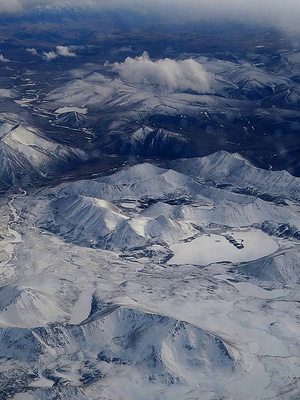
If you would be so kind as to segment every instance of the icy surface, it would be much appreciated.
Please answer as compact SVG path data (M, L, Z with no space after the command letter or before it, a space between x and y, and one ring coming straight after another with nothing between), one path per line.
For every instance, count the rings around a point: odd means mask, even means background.
M86 114L88 111L88 109L84 107L81 108L77 107L63 107L58 109L54 111L56 112L54 113L61 114L69 112L77 112L81 114Z
M231 237L237 238L238 243L243 243L244 248L238 248L229 242L224 236L212 234L213 235L205 235L190 242L179 244L175 244L170 247L174 254L174 258L173 256L169 263L182 264L191 263L197 265L206 265L211 263L223 261L238 262L244 262L258 259L273 253L278 249L277 243L264 233L256 230L246 231L235 232Z

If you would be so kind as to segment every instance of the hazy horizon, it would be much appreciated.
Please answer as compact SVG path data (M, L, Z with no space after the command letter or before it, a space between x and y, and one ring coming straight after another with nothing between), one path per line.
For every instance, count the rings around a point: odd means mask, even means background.
M177 0L166 0L162 3L158 0L147 1L145 0L105 0L100 3L95 0L88 0L83 5L93 7L100 9L127 9L145 14L159 15L172 20L196 19L211 19L215 18L222 19L236 19L242 21L271 24L282 29L293 30L298 30L298 18L300 14L300 3L295 0L287 0L284 2L277 0L263 2L256 0L249 1L243 0L215 0L211 1L207 0L187 0L183 3ZM31 0L0 0L0 13L4 14L25 13L35 6L44 6L48 7L68 5L78 5L82 6L82 2L78 0L61 1Z

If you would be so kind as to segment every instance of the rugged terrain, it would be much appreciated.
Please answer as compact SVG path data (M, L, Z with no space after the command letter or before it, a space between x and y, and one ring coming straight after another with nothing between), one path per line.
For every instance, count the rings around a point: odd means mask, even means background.
M299 47L294 37L275 28L207 21L175 24L136 13L91 13L87 9L70 7L53 9L40 7L25 15L2 17L0 52L0 185L1 189L0 206L0 391L2 399L175 399L294 400L300 397L299 297L300 220L299 119Z

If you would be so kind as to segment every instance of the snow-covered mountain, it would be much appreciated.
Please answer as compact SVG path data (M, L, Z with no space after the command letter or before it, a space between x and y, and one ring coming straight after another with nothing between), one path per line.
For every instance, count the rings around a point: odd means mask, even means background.
M28 183L33 179L37 179L54 176L58 171L67 170L72 166L78 165L87 159L86 153L80 149L69 146L56 143L43 135L36 128L28 126L24 126L18 123L13 124L13 120L18 120L18 116L10 116L10 120L6 121L4 118L1 122L0 157L1 169L0 180L4 188L19 182Z
M227 152L221 151L203 158L181 160L173 162L174 169L180 172L183 171L194 178L196 181L203 182L209 181L217 186L226 186L229 191L231 186L233 191L237 191L264 198L265 199L276 200L287 199L298 202L300 194L299 187L299 180L285 171L277 171L273 172L257 168L252 165L237 154L232 155Z
M178 384L194 384L199 374L204 377L214 370L215 375L222 377L240 374L241 367L231 352L230 345L192 325L182 321L178 321L166 316L151 314L135 309L121 307L102 310L103 314L95 319L88 319L79 325L69 325L62 327L40 327L32 329L9 328L0 330L0 343L5 346L1 357L10 357L10 364L22 359L24 368L16 372L16 380L4 388L5 397L22 391L15 383L22 379L23 383L23 391L39 395L44 385L63 388L68 386L76 397L75 389L100 383L105 386L117 374L121 374L124 381L133 377L151 394L151 387ZM0 377L0 382L4 385L10 373L9 369ZM123 391L127 396L127 387ZM134 398L138 398L138 392Z
M106 249L125 249L148 245L152 242L158 244L164 243L168 245L199 236L200 232L212 225L224 233L229 229L242 229L246 227L258 227L265 232L276 234L276 228L284 224L290 229L285 232L296 239L300 223L284 201L291 200L296 201L299 195L299 179L286 174L259 170L236 155L217 153L208 157L173 162L174 168L184 171L196 178L192 178L182 173L178 173L171 169L163 169L147 164L140 164L107 177L77 182L65 185L56 193L56 198L51 201L41 214L41 226L64 237L68 241L83 245L90 245ZM264 193L270 195L267 202L252 195L232 193L232 186L228 186L230 177L235 178L234 170L241 169L241 164L244 168L243 175L243 183L253 188L254 193L261 189L260 173L266 174L269 179L264 181ZM223 189L216 187L216 179L210 172L213 163L215 176L227 183ZM279 197L286 206L278 205ZM233 187L239 188L237 177ZM207 175L199 169L202 164L202 171L207 171ZM215 160L220 160L220 168ZM255 188L256 179L259 183ZM290 190L284 190L287 186Z
M19 400L97 399L106 400L174 399L299 400L299 273L300 240L299 39L272 27L224 21L198 20L177 23L154 10L141 9L111 8L91 0L84 2L15 2L0 12L0 306L0 398ZM19 14L5 13L15 5L19 6Z
M123 168L108 176L62 183L57 186L13 194L2 210L8 218L2 218L3 274L0 295L0 343L2 355L0 382L5 397L36 399L62 397L83 398L126 398L137 399L143 396L162 399L189 398L191 394L209 399L225 395L235 399L247 399L253 396L279 399L278 394L290 384L289 392L297 394L297 383L291 383L290 376L296 373L299 350L297 331L297 301L300 217L298 203L299 179L283 173L259 170L237 154L217 153L208 157L178 160L165 169L145 163ZM245 177L244 184L254 189L252 194L235 193L234 188L244 188L236 171L242 170ZM255 197L257 191L272 194L266 199ZM259 374L260 384L253 386ZM261 174L266 174L265 181L261 183Z

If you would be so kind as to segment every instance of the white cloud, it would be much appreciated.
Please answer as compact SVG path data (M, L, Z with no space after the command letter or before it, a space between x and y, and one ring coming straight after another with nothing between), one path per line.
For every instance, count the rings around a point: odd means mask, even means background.
M9 60L5 58L1 53L0 55L0 62L9 62Z
M0 0L0 13L11 13L18 12L22 11L23 8L22 7L21 0Z
M127 57L123 63L115 63L111 65L113 71L119 72L120 78L129 83L136 84L155 88L159 90L172 92L179 91L184 91L191 90L200 93L212 92L212 85L214 78L213 74L206 71L204 67L193 59L179 60L177 61L169 58L152 61L149 57L148 53L144 51L143 55L135 58Z
M43 52L43 58L47 60L48 61L50 61L58 57L58 55L53 51L49 51L51 52Z
M56 49L57 54L60 56L71 57L75 57L76 55L75 53L71 52L69 48L66 46L57 46Z
M27 48L26 50L33 55L37 55L38 54L36 49L32 48Z
M57 46L56 49L56 51L43 52L43 58L48 61L50 61L60 56L67 57L75 57L76 55L76 54L70 51L69 47L65 46ZM37 54L36 50L34 49L26 49L33 54Z

